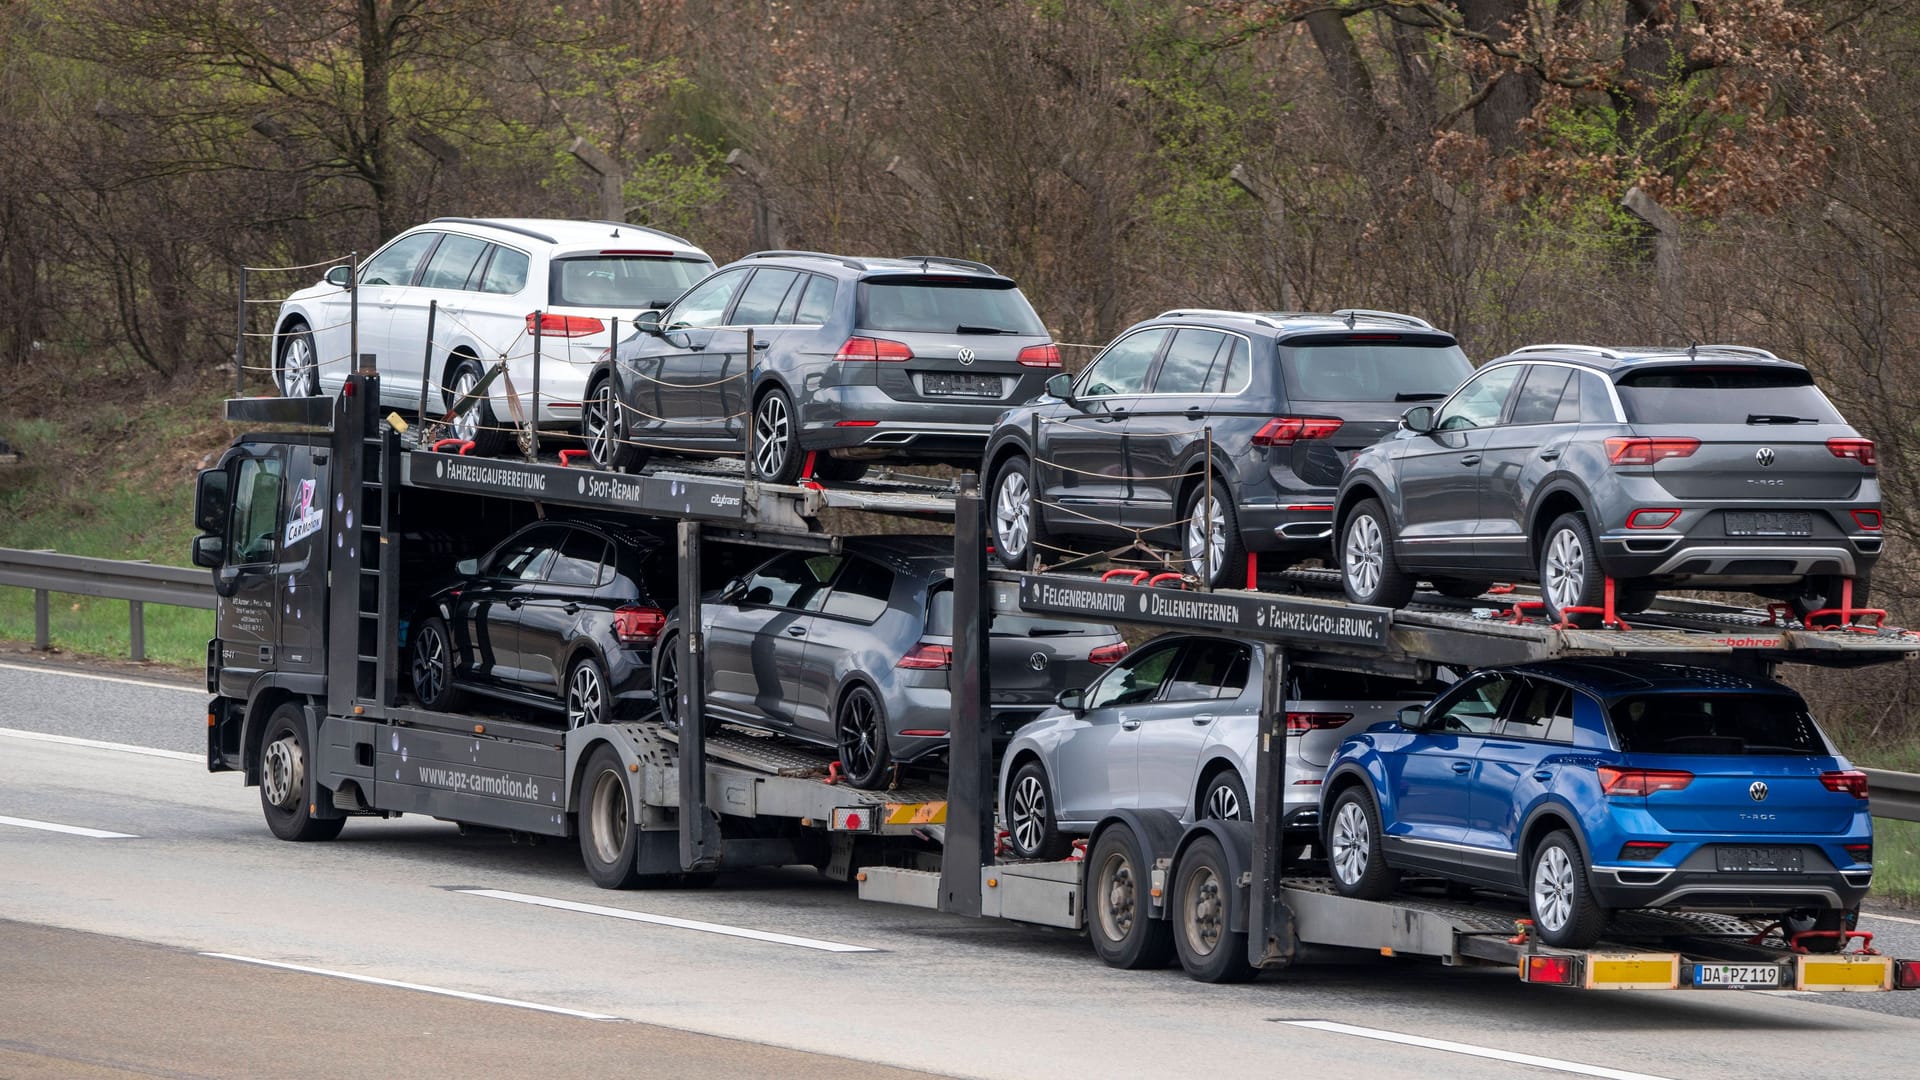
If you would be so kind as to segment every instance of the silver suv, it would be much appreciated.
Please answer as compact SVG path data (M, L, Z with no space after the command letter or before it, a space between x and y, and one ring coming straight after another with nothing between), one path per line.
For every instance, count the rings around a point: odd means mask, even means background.
M1805 368L1758 349L1721 345L1672 350L1538 344L1489 363L1442 403L1408 409L1396 434L1357 455L1336 496L1337 534L1345 591L1356 602L1401 607L1421 579L1450 595L1475 596L1495 580L1538 580L1549 617L1591 627L1599 621L1607 578L1615 581L1615 609L1623 615L1645 610L1659 587L1743 588L1791 605L1804 623L1821 611L1862 606L1883 538L1874 444L1845 422Z

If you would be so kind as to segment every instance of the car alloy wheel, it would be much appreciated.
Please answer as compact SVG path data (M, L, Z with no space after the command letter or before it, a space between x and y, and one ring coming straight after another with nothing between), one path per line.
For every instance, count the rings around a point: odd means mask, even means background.
M1204 816L1211 819L1226 820L1242 820L1242 809L1238 793L1226 783L1216 783L1209 791L1206 799Z
M1035 851L1039 849L1048 819L1049 809L1044 785L1038 776L1030 774L1021 777L1016 784L1010 802L1009 824L1018 848L1023 851Z
M453 436L463 441L474 441L479 433L481 420L480 415L485 403L475 401L451 425ZM457 403L472 393L479 383L479 376L469 367L462 370L456 378L452 390L452 403Z
M785 468L792 450L793 431L789 407L784 395L776 391L764 396L755 412L754 421L754 463L757 474L762 479L770 480L780 475Z
M1371 859L1371 829L1364 810L1358 801L1349 801L1340 807L1332 827L1329 853L1332 871L1348 886L1356 885L1364 877Z
M612 380L601 380L586 400L583 421L583 435L592 460L596 465L607 467L612 464L614 436L612 417L615 406Z
M591 723L605 721L607 704L605 686L596 662L589 658L577 662L569 680L567 696L567 708L569 727L575 728Z
M438 702L443 698L450 669L448 644L436 623L429 622L421 627L416 637L413 650L412 675L416 697L423 703Z
M1555 533L1549 542L1543 576L1543 585L1554 605L1556 611L1565 612L1567 608L1581 604L1589 570L1586 552L1579 536L1568 528Z
M317 365L312 344L304 332L291 337L282 353L281 390L284 397L298 397L311 396L316 393Z
M295 734L289 730L285 735L269 744L262 756L260 778L262 793L271 804L284 810L294 810L303 797L306 784L304 755Z
M850 690L840 706L836 723L837 745L841 765L850 783L859 788L870 789L879 786L887 764L888 753L884 723L877 700L871 691L862 686Z
M1225 513L1219 501L1210 492L1201 496L1187 522L1185 552L1191 573L1209 582L1219 579L1223 568L1227 545Z
M1003 469L994 501L994 532L1001 554L1008 560L1018 561L1025 556L1031 537L1032 494L1026 472L1009 466Z
M654 662L654 687L661 718L667 724L676 724L676 710L678 706L678 678L679 646L676 638L664 637L656 650Z
M1533 877L1534 911L1543 929L1556 934L1566 927L1573 914L1574 869L1564 850L1553 845L1544 851L1536 865Z
M1378 521L1370 514L1359 514L1349 524L1344 553L1345 572L1356 593L1370 596L1378 590L1383 572L1385 541Z

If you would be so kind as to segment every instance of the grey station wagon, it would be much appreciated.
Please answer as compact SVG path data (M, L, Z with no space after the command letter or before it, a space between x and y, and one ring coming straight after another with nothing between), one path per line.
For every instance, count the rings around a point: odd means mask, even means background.
M1340 560L1347 595L1358 603L1405 605L1419 578L1452 595L1475 596L1495 580L1538 580L1549 617L1595 626L1603 603L1605 581L1614 578L1618 613L1644 611L1660 587L1743 588L1791 605L1802 620L1840 607L1850 582L1852 606L1861 606L1883 541L1875 447L1841 417L1805 368L1758 349L1720 345L1678 350L1541 345L1492 361L1442 404L1409 409L1397 434L1357 456L1338 494Z

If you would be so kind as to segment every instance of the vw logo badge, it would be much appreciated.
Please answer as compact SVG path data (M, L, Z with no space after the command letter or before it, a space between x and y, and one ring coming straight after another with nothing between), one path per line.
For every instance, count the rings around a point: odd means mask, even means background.
M1769 447L1761 447L1755 451L1755 459L1761 467L1770 467L1775 461L1775 451Z
M1754 781L1748 789L1750 798L1756 802L1762 802L1767 799L1769 790L1767 784L1761 781Z
M1046 654L1041 652L1034 652L1029 658L1029 665L1032 670L1037 671L1042 671L1046 669L1049 662Z
M974 349L970 347L961 347L958 352L958 360L963 365L971 365L974 361L976 357L976 353Z

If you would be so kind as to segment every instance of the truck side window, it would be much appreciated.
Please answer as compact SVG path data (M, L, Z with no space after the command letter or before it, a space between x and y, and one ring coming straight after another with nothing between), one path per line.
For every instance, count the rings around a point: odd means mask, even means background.
M226 549L229 566L272 562L277 548L284 466L278 457L248 457L240 461L236 480L234 506L230 518Z

